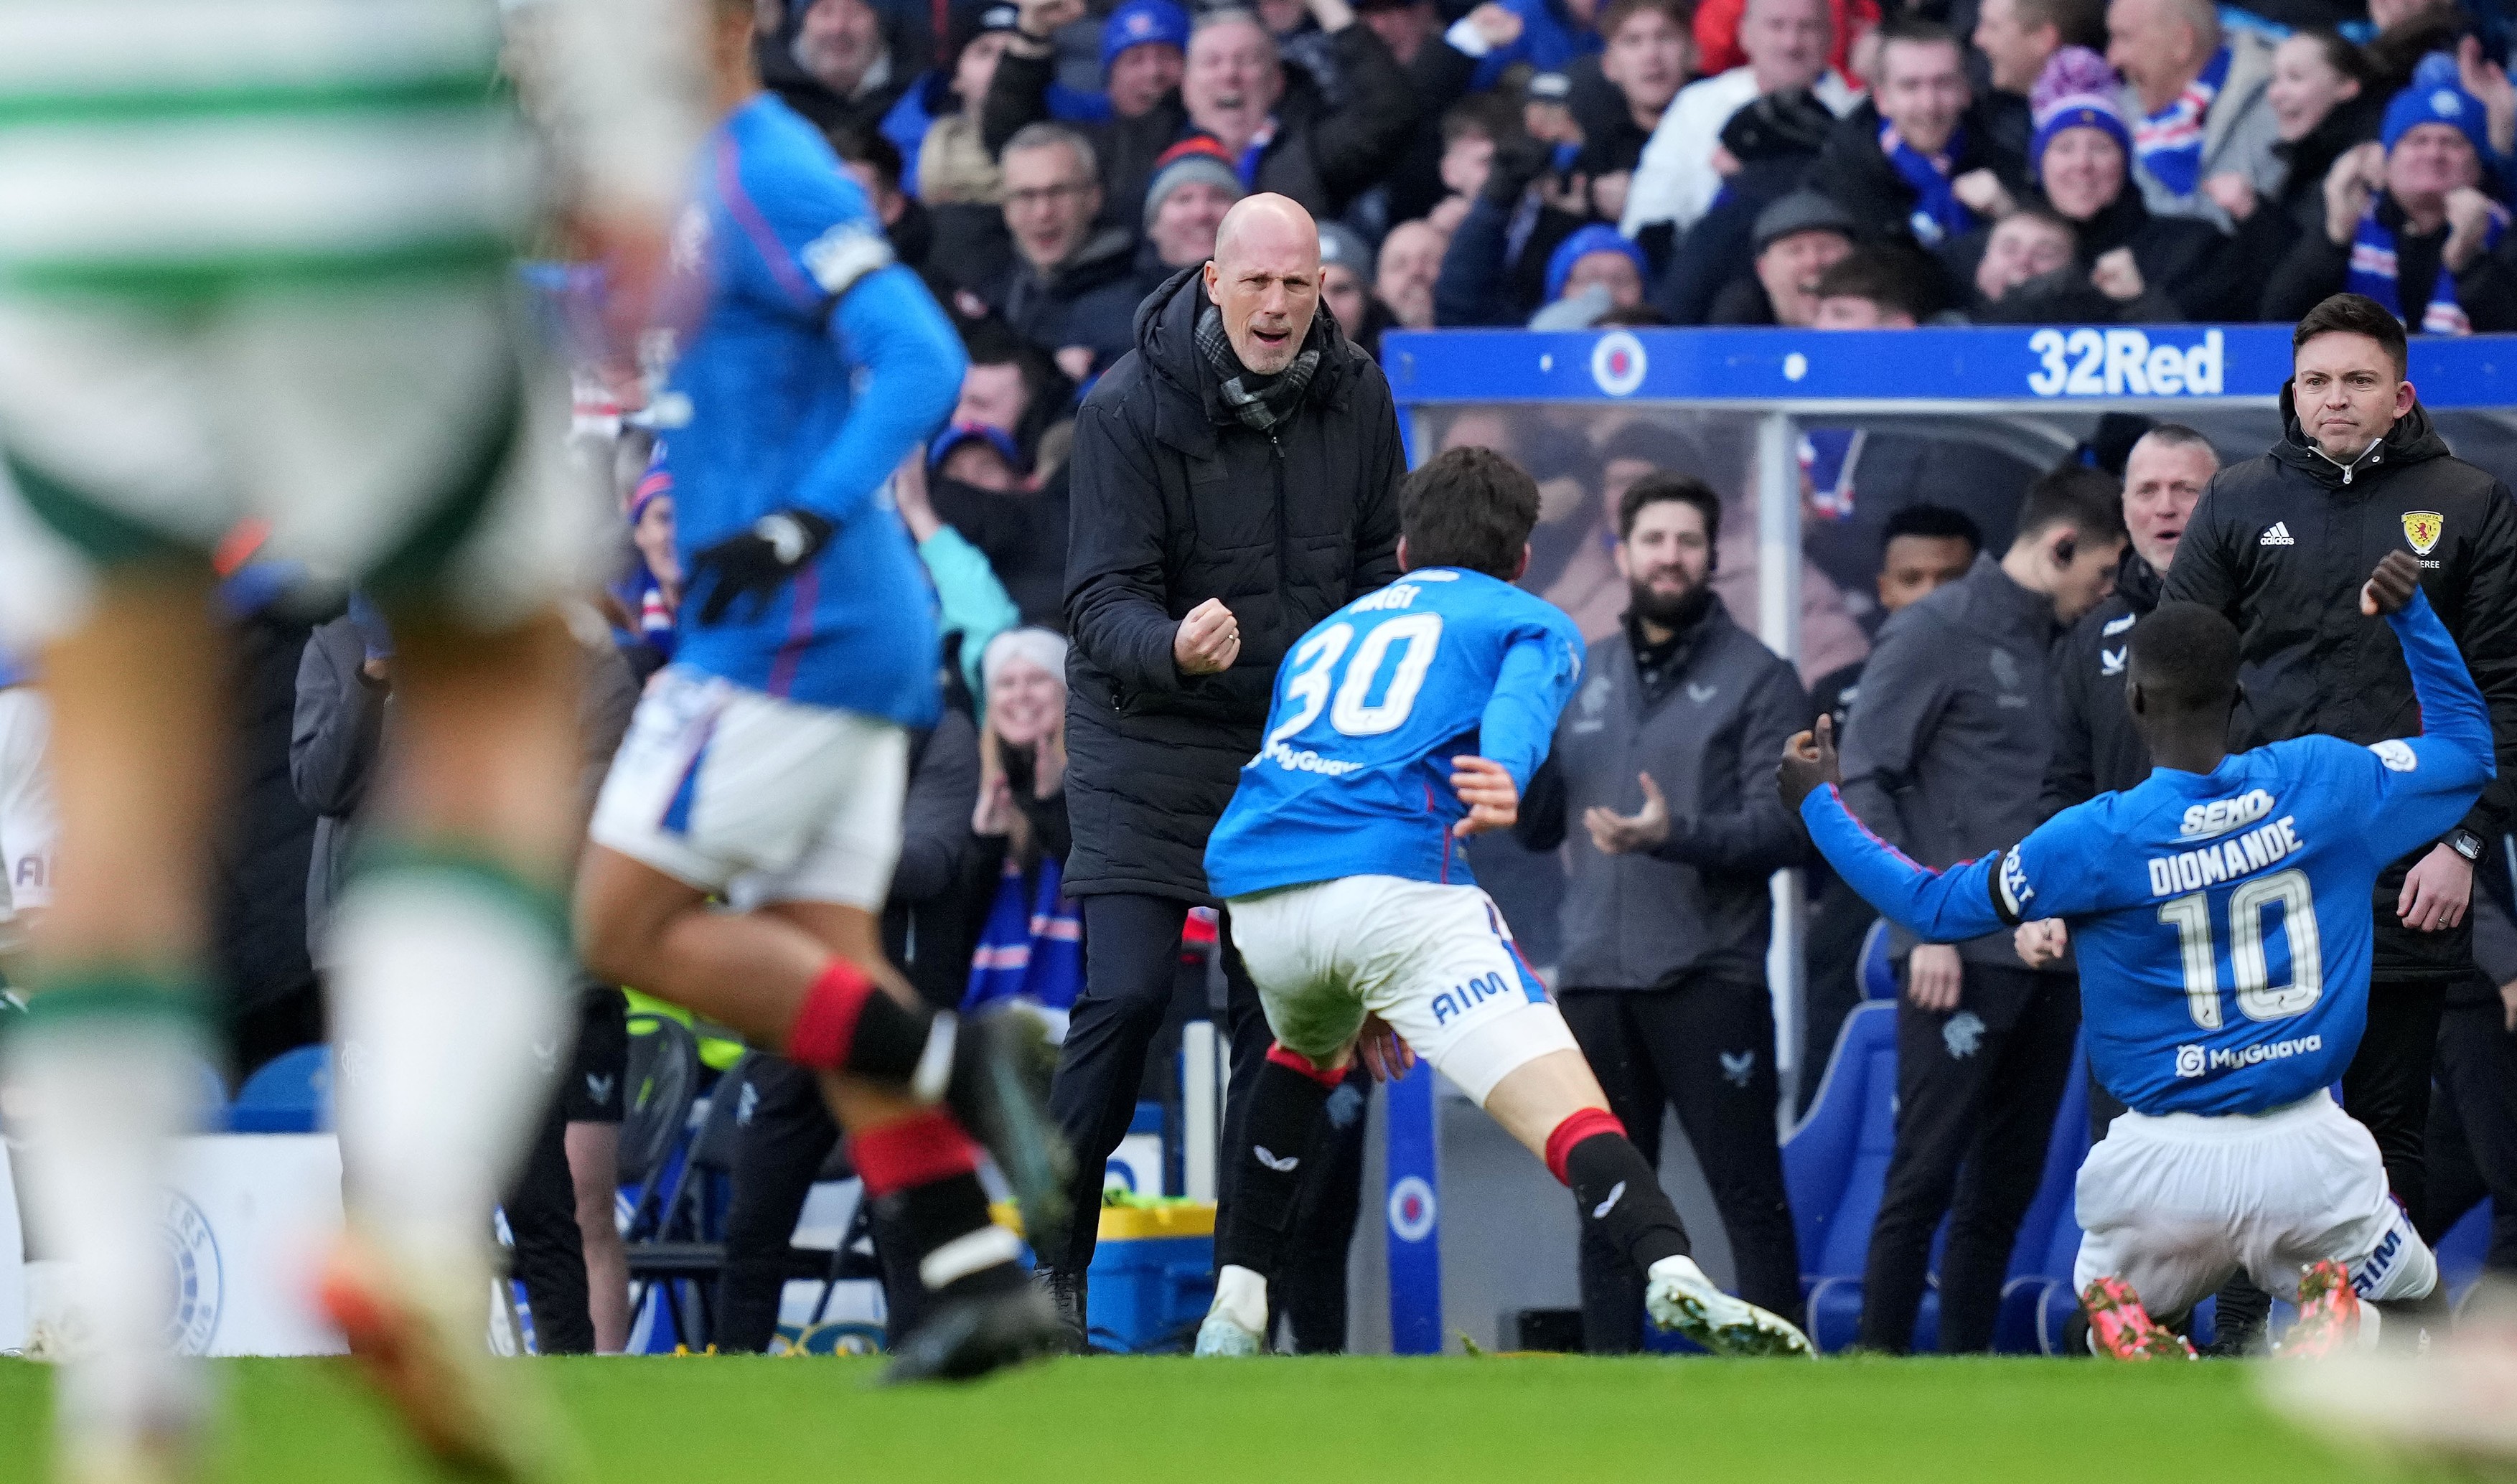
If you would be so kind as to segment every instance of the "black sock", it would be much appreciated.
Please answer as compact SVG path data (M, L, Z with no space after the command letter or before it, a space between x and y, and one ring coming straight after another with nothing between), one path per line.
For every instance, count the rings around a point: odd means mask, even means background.
M1018 1241L992 1221L986 1195L975 1173L962 1171L876 1198L874 1215L884 1238L906 1243L919 1287L941 1299L1021 1286L1027 1279L1018 1264Z
M1600 1132L1579 1142L1565 1158L1567 1182L1576 1197L1584 1231L1597 1230L1612 1248L1625 1255L1639 1273L1664 1257L1690 1253L1691 1248L1679 1213L1658 1184L1656 1174L1628 1138L1619 1132Z
M1282 1249L1294 1223L1304 1161L1335 1084L1281 1061L1273 1050L1260 1067L1246 1115L1246 1146L1239 1150L1224 1225L1216 1237L1216 1266L1236 1265L1272 1278Z

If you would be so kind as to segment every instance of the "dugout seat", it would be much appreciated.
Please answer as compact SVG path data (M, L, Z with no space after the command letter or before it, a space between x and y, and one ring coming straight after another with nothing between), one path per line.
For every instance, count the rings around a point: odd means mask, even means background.
M1870 1230L1877 1212L1893 1143L1896 1074L1896 1004L1869 999L1848 1013L1809 1111L1783 1142L1782 1156L1808 1306L1809 1334L1822 1352L1850 1345L1857 1329L1862 1275Z
M1898 992L1889 946L1890 930L1884 918L1874 921L1865 933L1856 957L1856 983L1864 1001L1895 1001Z
M1859 1004L1847 1018L1808 1114L1787 1136L1782 1153L1802 1267L1811 1339L1823 1352L1851 1345L1857 1333L1867 1250L1894 1146L1897 1062L1895 1001ZM2003 1308L1996 1325L1996 1349L2037 1354L2059 1344L2061 1325L2072 1306L2069 1278L2080 1236L2072 1208L2072 1190L2087 1145L2086 1066L2076 1044L2069 1076L2057 1115L2038 1192L2023 1219L2005 1284ZM1919 1351L1938 1344L1938 1293L1927 1292L1918 1312L1913 1341ZM1933 1246L1936 1270L1946 1224Z
M2082 1231L2075 1217L2075 1176L2088 1152L2088 1078L2083 1039L2076 1037L2067 1081L2056 1113L2039 1189L2022 1221L2004 1286L2002 1307L1995 1326L1994 1349L2006 1353L2060 1354L2062 1326L2077 1302L2070 1281Z
M227 1127L238 1133L311 1133L329 1130L333 1126L331 1102L332 1082L331 1050L326 1045L312 1045L285 1052L262 1067L246 1081L228 1111Z

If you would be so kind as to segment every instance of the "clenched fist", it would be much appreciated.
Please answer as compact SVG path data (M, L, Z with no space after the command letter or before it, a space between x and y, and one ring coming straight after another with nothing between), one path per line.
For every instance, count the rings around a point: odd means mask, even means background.
M1236 617L1219 599L1209 599L1187 614L1175 631L1173 646L1175 665L1181 675L1189 677L1219 673L1229 668L1237 657L1241 644Z

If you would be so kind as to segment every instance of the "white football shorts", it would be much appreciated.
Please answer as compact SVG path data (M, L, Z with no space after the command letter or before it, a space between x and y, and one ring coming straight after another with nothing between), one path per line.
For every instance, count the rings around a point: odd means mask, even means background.
M1415 1050L1481 1105L1504 1077L1542 1056L1578 1047L1559 1011L1517 954L1503 916L1483 891L1473 886L1430 883L1390 876L1364 875L1256 894L1229 901L1232 938L1258 992L1271 1032L1280 1043L1317 1063L1330 1063L1354 1039L1367 1011L1386 1021Z
M2372 1300L2418 1299L2437 1282L2437 1262L2389 1190L2379 1151L2369 1132L2323 1092L2264 1115L2123 1114L2091 1151L2076 1179L2077 1216L2085 1231L2072 1273L2075 1293L2100 1276L2117 1276L2131 1285L2152 1314L2168 1318L2185 1312L2242 1269L2266 1293L2294 1301L2303 1270L2322 1259L2345 1262L2359 1295Z
M739 911L776 902L830 903L879 912L902 845L909 746L906 730L888 720L783 700L678 666L668 666L650 682L598 798L590 838L697 888L723 894Z

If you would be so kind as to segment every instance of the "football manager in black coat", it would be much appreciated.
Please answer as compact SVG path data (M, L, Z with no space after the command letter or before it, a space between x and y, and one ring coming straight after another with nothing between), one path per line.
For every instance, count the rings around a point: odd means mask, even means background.
M1318 228L1301 204L1277 194L1243 199L1221 221L1213 261L1168 279L1137 311L1134 347L1095 385L1077 417L1066 612L1070 633L1067 798L1073 836L1064 888L1082 902L1088 984L1074 1010L1050 1103L1075 1155L1077 1209L1095 1209L1105 1163L1132 1117L1148 1047L1172 998L1177 941L1189 908L1212 902L1202 860L1209 834L1259 742L1279 662L1290 645L1326 615L1397 575L1398 486L1406 471L1393 402L1383 373L1320 307ZM1223 1142L1233 1148L1243 1104L1270 1039L1225 917L1223 934L1233 1068ZM1090 1219L1077 1221L1067 1251L1040 1253L1045 1280L1077 1324L1096 1233Z
M2474 965L2467 910L2484 845L2508 830L2517 801L2517 511L2508 488L2488 472L2451 456L2408 381L2404 326L2371 298L2342 293L2321 302L2294 329L2293 375L2280 398L2285 437L2265 455L2223 469L2198 503L2166 578L2163 597L2220 609L2239 626L2249 727L2244 747L2319 732L2365 743L2416 734L2421 718L2394 637L2364 622L2353 599L2361 572L2389 550L2407 549L2420 561L2423 588L2453 637L2491 712L2499 773L2455 830L2393 865L2377 883L2368 1029L2343 1082L2345 1105L2378 1141L2393 1192L2414 1212L2425 1209L2423 1140L2442 1008L2449 995L2493 995Z

